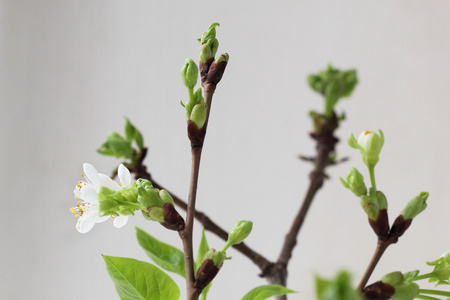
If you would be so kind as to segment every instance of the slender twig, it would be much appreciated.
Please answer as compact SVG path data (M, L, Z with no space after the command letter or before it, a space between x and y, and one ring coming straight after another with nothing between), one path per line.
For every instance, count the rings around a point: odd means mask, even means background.
M265 274L269 282L286 286L287 276L287 265L292 256L293 249L297 243L297 238L313 200L317 192L322 186L324 181L327 177L324 172L325 168L330 164L330 153L332 153L338 140L334 135L334 131L338 126L338 120L334 112L315 132L311 133L311 137L316 140L316 144L317 154L314 160L314 169L310 174L310 184L305 196L302 204L297 214L294 219L289 231L286 236L277 261ZM288 296L285 295L276 297L277 300L286 300Z
M391 238L390 238L386 240L379 240L376 248L372 258L358 285L358 290L363 291L363 290L367 283L376 266L387 248L392 244L396 242L396 240Z
M282 264L287 265L290 258L291 258L293 249L295 247L297 240L297 236L301 228L311 204L316 193L320 189L323 184L324 178L323 174L328 158L331 149L325 145L319 145L318 154L315 165L315 170L311 173L310 178L310 184L306 194L302 205L291 226L290 230L286 236L284 244L278 259L278 263Z
M193 251L192 241L193 223L195 211L195 206L198 182L199 171L202 147L192 150L192 159L191 178L189 190L189 195L187 209L185 230L179 232L183 244L185 260L186 279L187 293L187 299L192 300L197 300L200 293L194 286L195 274L194 274Z
M193 249L192 242L193 244L193 230L195 211L195 207L199 174L201 155L203 147L203 141L206 133L211 107L212 99L215 89L215 85L212 85L207 81L202 82L204 90L204 96L207 107L206 121L201 129L200 129L190 121L188 123L188 135L191 141L191 149L192 159L191 176L188 201L186 212L186 224L184 230L179 232L180 237L183 243L185 262L186 278L187 300L197 300L201 292L201 289L197 289L194 284L195 280L194 268Z

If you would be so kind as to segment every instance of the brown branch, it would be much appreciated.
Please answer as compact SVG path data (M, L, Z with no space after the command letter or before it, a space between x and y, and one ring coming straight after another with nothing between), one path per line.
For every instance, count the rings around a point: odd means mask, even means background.
M371 260L359 283L357 289L362 292L367 283L376 266L387 248L392 244L396 243L398 239L397 237L392 236L386 240L379 239L375 251Z
M180 237L183 243L185 261L187 296L187 300L196 300L201 292L194 285L195 280L193 250L192 240L193 226L197 188L202 147L192 150L192 159L191 178L189 190L189 196L187 208L186 222L185 229L179 232Z
M292 254L293 250L297 243L297 238L313 200L317 192L322 186L326 176L324 172L325 168L330 164L330 155L334 150L335 145L338 140L333 134L338 125L338 121L334 112L331 117L327 118L326 122L321 124L316 131L311 134L311 137L316 140L317 146L317 154L314 160L314 169L310 175L310 184L301 206L287 234L276 264L269 270L266 275L269 282L286 286L287 274L287 266ZM285 295L276 298L282 300L287 299Z

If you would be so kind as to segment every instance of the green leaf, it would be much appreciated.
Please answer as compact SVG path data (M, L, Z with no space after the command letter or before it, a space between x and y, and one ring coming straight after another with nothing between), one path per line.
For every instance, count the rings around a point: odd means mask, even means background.
M268 284L270 285L265 285L257 287L253 289L242 298L242 300L262 300L266 299L270 297L288 294L289 293L296 293L296 292L280 285L274 284Z
M126 121L125 126L125 132L126 140L131 142L133 139L141 150L144 146L143 138L141 132L130 122L128 118L125 118Z
M333 280L329 280L316 276L316 292L318 300L362 300L360 295L351 284L351 279L349 273L345 271L341 271Z
M159 266L164 269L168 271L173 272L185 277L185 272L184 253L180 250L172 246L162 242L153 237L144 231L137 227L136 228L138 241L141 246L146 252L149 257Z
M131 141L133 140L136 132L136 129L134 125L132 124L131 123L128 118L125 118L125 122L126 121L124 130L125 132L126 140Z
M178 300L180 296L180 290L173 280L165 273L152 264L145 262L129 258L115 257L103 255L107 270L116 287L117 292L122 300Z
M104 155L113 156L119 158L126 158L131 159L134 155L134 151L131 146L131 142L126 140L121 136L117 133L111 132L107 138L106 142L103 143L97 150L97 152Z
M203 226L202 229L202 234L196 259L195 268L196 273L198 269L201 265L203 261L205 253L210 249L205 235L205 230ZM208 294L210 287L211 289L212 282L210 282L202 291L201 298L199 299L204 300L206 300L207 292Z
M202 234L200 242L196 260L195 268L196 272L201 265L202 264L205 253L210 249L208 243L206 239L204 227L202 227Z

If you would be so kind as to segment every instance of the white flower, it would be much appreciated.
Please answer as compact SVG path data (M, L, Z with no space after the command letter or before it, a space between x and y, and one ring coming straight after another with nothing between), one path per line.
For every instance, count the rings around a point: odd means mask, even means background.
M87 181L79 181L74 191L75 197L78 201L76 207L71 208L71 212L78 218L76 229L81 233L85 233L90 231L96 223L100 223L105 221L111 217L114 219L114 225L117 229L123 226L128 222L128 216L120 216L116 217L112 216L100 216L99 211L99 204L97 194L101 187L106 187L113 190L118 190L131 184L131 175L129 171L125 166L121 164L118 169L118 175L120 182L120 186L108 176L104 174L99 173L91 164L85 163L83 165L84 175L82 175Z

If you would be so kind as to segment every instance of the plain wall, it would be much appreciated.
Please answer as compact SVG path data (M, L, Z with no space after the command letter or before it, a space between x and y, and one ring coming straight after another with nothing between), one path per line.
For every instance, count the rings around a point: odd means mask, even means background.
M92 163L100 172L108 174L120 161L95 153L110 131L122 133L125 115L143 132L150 153L145 161L153 177L179 197L187 198L190 168L190 153L185 124L185 112L178 101L187 99L187 92L178 75L186 57L197 59L198 39L211 23L218 22L219 53L229 52L230 60L224 76L216 91L201 166L198 196L198 208L227 230L240 219L253 220L254 228L246 243L271 260L276 260L285 235L306 191L311 165L298 160L297 155L314 155L314 142L308 137L312 121L306 116L311 109L321 109L321 98L308 88L305 77L324 68L329 62L342 69L357 68L360 81L352 96L338 103L337 112L346 112L347 118L337 132L341 140L337 148L339 157L349 157L350 161L328 169L329 178L315 199L300 235L289 269L288 287L300 292L289 299L314 299L313 273L330 277L343 268L348 269L357 284L374 251L376 239L356 198L339 181L354 165L368 177L358 152L345 144L347 137L367 129L384 131L386 140L376 172L378 188L388 196L391 222L410 199L422 191L430 191L429 208L417 218L398 244L389 248L371 278L371 283L390 271L432 270L424 264L450 249L450 232L448 187L450 180L449 132L450 88L450 1L310 1L296 0L264 1L74 1L0 1L0 102L1 146L0 179L2 183L0 229L0 299L119 299L100 254L149 260L136 241L134 226L138 226L166 242L182 248L176 233L166 231L158 224L146 221L137 213L124 228L115 229L110 221L97 225L87 235L75 231L76 218L68 210L74 205L73 190L85 162ZM225 264L211 290L209 299L240 299L247 291L266 282L258 276L260 270L236 250L228 250L233 259ZM211 247L221 248L224 242L208 233ZM184 282L179 276L173 275L180 287L184 299ZM195 226L195 241L198 242L201 226Z

